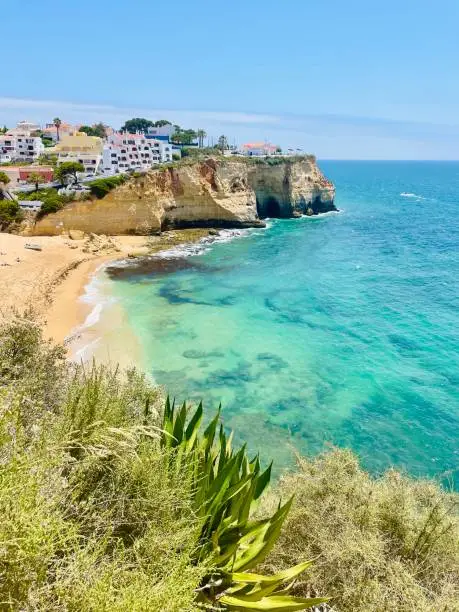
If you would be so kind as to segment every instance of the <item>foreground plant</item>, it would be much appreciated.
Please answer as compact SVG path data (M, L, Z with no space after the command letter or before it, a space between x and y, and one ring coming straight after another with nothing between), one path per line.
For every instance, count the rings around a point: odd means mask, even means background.
M245 445L235 452L232 447L232 435L227 437L221 424L217 435L220 417L220 410L204 431L200 433L203 411L201 403L189 419L186 403L178 411L167 399L163 423L162 446L173 451L170 469L176 472L191 469L193 500L196 512L202 523L200 537L199 560L206 558L210 559L212 570L204 579L198 593L198 597L201 607L214 610L263 610L288 612L305 609L326 602L324 598L302 598L288 595L296 579L312 562L306 561L272 576L267 576L250 572L265 559L277 540L292 503L292 498L278 508L269 518L257 520L251 518L261 496L270 482L271 465L262 472L258 456L249 461Z

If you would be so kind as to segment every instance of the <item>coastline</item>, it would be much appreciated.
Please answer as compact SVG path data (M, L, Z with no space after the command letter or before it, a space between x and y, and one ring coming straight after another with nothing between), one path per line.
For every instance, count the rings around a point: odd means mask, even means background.
M82 298L89 283L99 269L105 264L125 259L146 256L181 245L196 242L209 235L209 229L185 229L167 231L158 236L125 236L101 237L105 242L97 248L87 248L95 243L92 238L84 237L74 240L66 236L51 236L28 237L4 233L0 233L0 321L15 315L28 312L44 324L45 336L53 341L66 344L70 356L76 352L75 343L93 306ZM106 362L118 357L118 350L116 355L96 355ZM28 249L25 245L31 243L40 247L40 251ZM118 312L118 329L123 320Z
M48 326L54 339L65 342L70 358L75 361L87 362L94 359L99 363L105 363L124 368L137 367L146 372L148 368L143 352L144 348L133 330L128 318L128 313L114 296L104 277L103 268L110 265L111 273L131 274L134 268L145 273L153 266L160 269L206 251L215 243L224 242L246 235L249 230L235 229L228 230L189 229L163 233L159 239L148 245L148 251L135 258L111 257L94 262L86 270L82 269L83 278L72 282L74 292L73 309L64 312L65 324L61 326L54 316L54 322ZM64 298L68 296L66 280L56 292L55 308L58 314L62 314L63 310ZM68 333L70 318L72 322L71 333ZM72 275L77 279L78 270Z

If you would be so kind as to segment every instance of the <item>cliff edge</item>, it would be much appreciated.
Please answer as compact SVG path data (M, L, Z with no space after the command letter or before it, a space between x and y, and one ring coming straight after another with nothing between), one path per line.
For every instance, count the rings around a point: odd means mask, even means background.
M324 177L312 155L299 158L277 158L259 159L212 157L181 162L170 166L154 169L143 175L130 179L100 200L92 200L71 203L59 212L49 215L36 222L28 231L35 235L57 235L72 229L109 235L156 233L166 227L212 226L217 227L245 227L261 225L263 218L309 215L335 210L334 201L335 190L333 184Z

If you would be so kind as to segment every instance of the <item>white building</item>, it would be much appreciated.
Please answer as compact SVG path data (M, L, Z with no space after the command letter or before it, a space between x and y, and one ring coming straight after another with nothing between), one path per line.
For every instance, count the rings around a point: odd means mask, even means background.
M11 162L17 160L28 162L38 158L43 153L45 149L40 137L35 137L30 135L30 132L20 132L19 129L15 129L13 134L9 132L3 135L0 135L0 156L9 156ZM3 161L7 161L5 157Z
M104 174L108 175L130 171L141 170L147 170L153 166L160 163L172 160L172 146L167 142L148 139L142 134L116 133L108 137L107 143L103 149L101 170Z
M8 134L2 134L0 137L0 155L9 157L11 162L15 157L16 153L16 138Z
M150 144L151 150L155 153L159 153L160 161L162 163L164 163L172 161L172 157L173 149L172 145L165 141L153 139L146 140Z
M40 137L34 137L25 131L24 133L16 137L16 159L20 160L29 161L36 159L44 152L45 148L43 143Z
M36 200L19 200L18 203L21 209L36 212L40 209L43 203L42 201Z
M25 120L18 122L16 128L17 129L21 132L29 132L29 133L37 131L41 129L39 125L35 123L28 121Z
M172 135L176 129L173 125L168 124L160 127L152 127L148 128L146 136L147 138L151 138L155 139L162 140L169 142Z
M9 163L13 161L12 157L8 154L6 153L2 153L0 149L0 165L2 164Z

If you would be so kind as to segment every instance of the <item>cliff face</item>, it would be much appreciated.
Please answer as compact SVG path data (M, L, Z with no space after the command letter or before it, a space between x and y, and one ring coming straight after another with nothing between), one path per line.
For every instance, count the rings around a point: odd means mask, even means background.
M275 165L251 160L224 158L211 158L188 165L183 165L161 170L153 170L142 176L128 181L114 190L101 200L72 203L64 209L41 220L30 230L34 235L47 234L54 235L73 229L106 234L146 234L158 231L163 227L208 226L233 227L258 225L264 217L289 217L301 214L316 214L334 209L334 187L321 173L312 157L300 160L276 159Z

